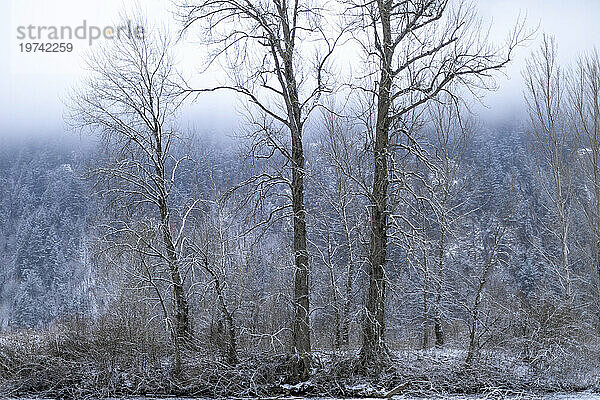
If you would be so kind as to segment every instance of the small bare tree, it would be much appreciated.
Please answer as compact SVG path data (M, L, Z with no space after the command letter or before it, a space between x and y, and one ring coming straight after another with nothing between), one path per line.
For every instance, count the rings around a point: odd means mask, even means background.
M583 171L584 189L578 199L581 205L588 224L590 235L591 258L593 267L593 273L596 278L596 298L598 321L600 330L600 55L595 51L585 56L581 57L569 77L569 128L573 131L577 148L577 160Z
M555 270L563 292L569 298L571 294L571 268L569 259L570 215L570 206L573 189L570 168L572 161L572 151L568 151L572 145L572 136L568 130L565 106L566 94L565 79L557 60L556 46L553 38L544 35L542 44L538 52L534 53L529 60L523 74L526 84L525 98L527 102L530 118L530 130L536 155L540 183L551 204L551 214L557 218L555 226L549 228L558 240L560 250L558 260L554 257L541 252Z
M214 194L203 217L201 217L202 222L197 230L196 237L191 246L193 260L207 276L207 282L211 283L214 288L214 295L216 304L221 316L219 323L224 322L224 327L218 340L222 342L222 347L225 360L230 365L238 364L237 345L237 328L235 320L235 296L231 296L234 281L233 277L236 273L236 265L243 263L242 248L239 244L243 242L240 237L235 237L236 233L232 221L232 215L228 213L227 200L226 196L219 194L218 190L213 188ZM206 291L206 287L202 287L200 291Z
M433 296L433 311L435 342L436 347L444 346L443 309L443 301L445 289L444 277L446 272L448 259L447 252L457 226L461 219L472 210L465 210L464 206L468 198L463 192L467 190L469 182L459 175L462 160L472 131L471 122L461 115L461 107L450 98L446 102L440 101L430 104L428 108L428 117L431 121L433 130L432 147L430 151L428 164L431 169L432 178L428 185L430 189L428 197L432 213L435 217L435 235L436 239L434 248L435 258L433 262L435 268L432 281L434 285Z
M355 283L362 260L362 248L360 240L364 226L367 186L361 172L364 166L365 153L361 145L364 139L360 133L356 132L351 122L335 110L336 106L332 101L322 112L322 133L318 136L319 142L315 162L316 167L312 171L312 181L320 198L314 205L315 233L319 226L325 237L325 243L322 247L317 244L315 248L323 262L329 269L333 297L335 326L334 327L336 347L349 344L351 314L351 307L354 301ZM344 280L343 284L337 281Z
M471 304L466 306L469 316L469 322L468 326L469 338L465 362L466 366L470 368L477 353L481 346L480 339L486 329L481 329L482 322L480 318L481 309L485 290L488 285L494 269L501 260L503 239L506 233L507 228L505 222L500 222L493 227L489 238L482 238L487 243L482 243L482 257L475 256L475 259L481 263L478 268L474 266L477 270L477 275L475 275L475 290L473 299Z

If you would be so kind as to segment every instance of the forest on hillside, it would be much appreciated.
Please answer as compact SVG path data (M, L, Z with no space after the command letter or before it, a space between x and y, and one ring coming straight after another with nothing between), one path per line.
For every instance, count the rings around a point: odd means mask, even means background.
M183 78L171 53L176 40L155 29L95 46L87 58L90 75L71 93L64 116L70 132L38 138L0 140L0 396L101 397L135 395L175 395L219 397L258 397L284 395L391 397L395 394L556 392L600 389L597 360L600 355L600 54L591 51L569 65L560 65L552 36L533 38L524 21L517 21L502 45L489 44L471 3L446 0L339 2L349 8L339 29L322 24L336 10L303 1L211 0L177 4L175 12L183 32L196 29L204 34L208 63L221 63L230 80L217 87L194 87ZM477 120L470 103L483 98L519 47L529 43L523 90L529 119L492 124ZM244 123L237 132L208 132L180 129L180 108L220 89L235 94ZM343 42L358 66L350 77L335 62Z

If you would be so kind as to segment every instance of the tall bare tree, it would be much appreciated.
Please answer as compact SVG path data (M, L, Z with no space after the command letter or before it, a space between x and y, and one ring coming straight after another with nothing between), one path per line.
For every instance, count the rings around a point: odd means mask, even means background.
M291 192L291 204L293 224L293 242L295 265L294 290L294 314L292 326L292 348L299 361L293 374L299 379L306 379L309 367L311 347L309 317L309 261L307 249L306 212L304 201L305 185L305 160L302 137L307 119L318 104L321 94L327 90L325 68L335 46L336 39L329 40L319 21L321 6L304 0L285 1L233 0L211 0L202 2L188 1L179 4L179 11L184 24L184 31L194 24L200 26L207 43L214 49L209 64L218 59L229 61L228 67L234 74L232 82L218 87L190 90L197 92L225 89L232 90L245 97L261 117L253 118L259 145L254 148L265 151L258 156L265 159L278 152L283 158L292 177L264 178L271 181L275 180L287 186ZM289 132L289 146L281 137L282 130ZM320 39L318 47L313 39ZM310 60L307 67L306 59Z
M350 2L350 9L355 15L355 35L364 50L368 78L361 88L372 95L375 120L372 128L373 146L373 180L371 194L371 216L369 262L368 268L369 286L366 298L366 315L364 320L361 356L363 364L378 363L386 353L384 341L385 331L386 251L388 239L388 225L390 180L389 175L390 165L389 160L400 137L408 136L407 142L416 145L410 138L411 132L408 127L414 124L410 121L418 109L429 101L434 100L443 92L456 97L462 88L489 88L493 71L499 70L509 62L513 49L523 38L523 25L518 23L510 36L504 49L493 48L482 35L474 4L465 1L435 0L377 0L366 2Z
M177 156L177 149L184 137L174 128L174 119L181 102L181 90L170 53L170 41L166 35L154 34L148 29L143 18L139 17L134 20L144 29L108 42L102 46L96 46L87 60L90 76L81 89L73 94L68 119L75 127L88 130L99 138L106 155L106 165L95 172L99 180L106 184L106 195L113 198L115 204L125 210L125 214L136 216L131 222L126 219L113 221L108 228L107 236L111 244L127 251L139 252L143 267L150 284L167 281L172 293L172 305L167 323L177 346L193 332L182 269L185 263L182 250L184 245L186 218L191 208L178 204L172 199L177 188L178 169L188 156Z

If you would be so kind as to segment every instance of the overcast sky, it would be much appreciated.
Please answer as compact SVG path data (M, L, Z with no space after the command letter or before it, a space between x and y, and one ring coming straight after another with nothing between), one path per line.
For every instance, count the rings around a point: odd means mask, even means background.
M31 25L68 25L76 27L86 20L88 25L107 26L117 20L120 11L134 3L126 0L101 0L93 1L71 0L0 0L0 50L4 56L0 68L0 137L9 135L50 134L65 130L62 118L63 102L72 86L76 85L83 73L81 55L90 48L86 41L74 40L74 53L45 54L41 53L20 53L17 27ZM500 90L485 97L488 108L478 111L483 119L492 120L522 114L523 110L521 73L524 58L538 42L542 32L555 35L558 43L561 60L566 64L580 53L592 49L600 39L600 0L480 0L476 2L485 23L492 23L491 34L493 40L502 41L519 14L527 14L528 24L533 27L539 26L537 41L517 52L515 61L506 71L507 77L498 79ZM206 131L229 132L235 128L234 107L226 95L212 95L189 107L184 114L184 124ZM142 7L149 16L150 23L173 26L169 9L170 2L165 0L144 0ZM202 58L200 52L193 44L188 44L182 64L189 76L194 74L194 63Z

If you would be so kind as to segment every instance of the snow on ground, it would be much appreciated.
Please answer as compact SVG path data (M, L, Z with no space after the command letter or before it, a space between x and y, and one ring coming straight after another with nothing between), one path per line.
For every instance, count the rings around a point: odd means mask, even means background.
M512 400L600 400L600 393L593 393L583 392L581 393L561 393L544 395L522 394L505 396L507 395L495 394L493 393L485 395L443 395L427 397L420 397L400 395L392 397L392 400L493 400L499 399ZM314 398L290 397L278 398L278 400L349 400L351 399L331 398ZM382 398L367 398L362 400L382 400Z
M391 400L494 400L498 399L513 400L600 400L600 393L595 393L583 392L581 393L562 393L543 395L523 394L506 396L498 394L476 395L445 395L426 397L405 396L403 395L393 396ZM263 400L355 400L351 398L309 397L300 397L289 396L283 397L264 398ZM134 398L129 398L126 400L164 400L164 398L156 397L138 397ZM169 400L213 400L211 399L203 399L183 397L181 398L169 398ZM359 400L382 400L381 396L371 398L362 398ZM121 398L105 399L108 400L122 400ZM16 400L30 400L28 399L13 399Z
M392 397L392 400L494 400L498 399L509 400L600 400L600 393L580 392L582 393L562 393L542 395L524 394L506 396L496 393L492 393L485 395L443 395L427 397L419 397L400 395ZM310 397L312 398L287 396L289 397L281 397L265 398L262 400L355 400L350 398ZM131 397L127 398L116 398L102 399L105 400L164 400L164 397ZM168 400L214 400L209 398L192 398L188 397L174 398L169 397ZM30 398L6 399L9 400L52 400L54 399ZM381 396L371 398L362 398L359 400L382 400Z

